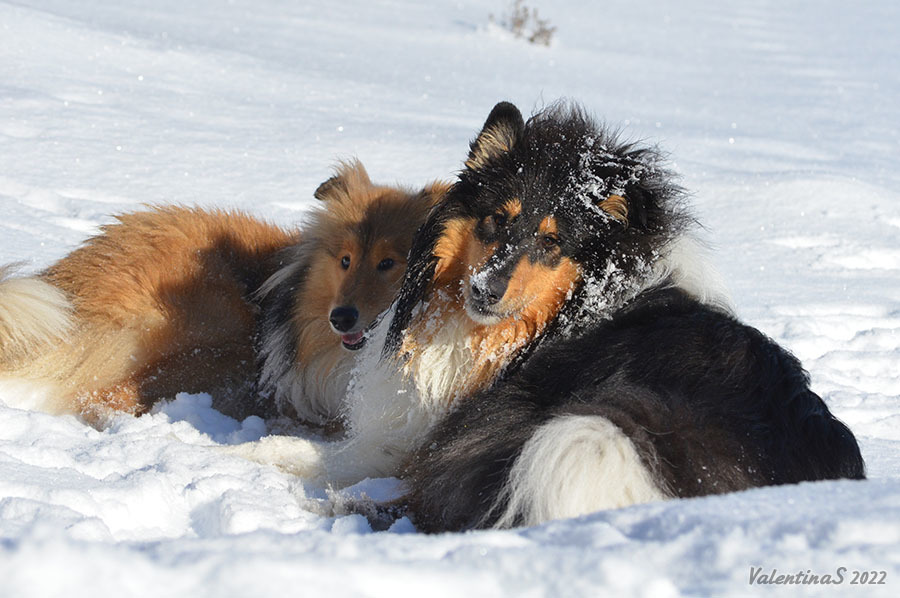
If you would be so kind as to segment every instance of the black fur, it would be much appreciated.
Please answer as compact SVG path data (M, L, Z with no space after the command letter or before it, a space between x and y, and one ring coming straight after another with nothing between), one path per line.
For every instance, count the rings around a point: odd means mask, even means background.
M557 106L530 119L518 132L513 149L465 171L443 205L433 213L414 243L411 263L391 332L394 343L410 319L411 310L424 296L435 265L431 252L447 219L466 214L483 218L512 196L538 217L553 213L561 222L562 251L599 283L578 288L553 326L490 388L460 401L458 409L431 433L409 463L410 505L417 527L431 532L491 526L503 510L503 487L515 459L538 427L555 417L569 414L602 416L627 434L659 487L672 497L689 497L806 480L864 477L864 464L852 432L832 416L823 401L809 389L808 378L797 359L760 332L739 322L721 308L704 304L667 280L652 282L647 265L691 223L671 174L660 167L658 152L618 143L613 135L595 126L579 109ZM606 217L584 201L584 188L595 189L598 201L612 193L625 195L630 213L627 225ZM620 276L610 283L609 263ZM509 115L508 104L499 111Z
M255 339L255 347L257 358L257 371L261 373L265 371L265 365L267 360L277 363L277 367L269 366L274 372L267 381L257 380L257 402L260 407L266 406L264 416L270 418L283 414L296 419L296 414L287 400L277 399L276 385L278 377L285 376L297 359L297 340L298 332L292 316L297 300L298 294L308 279L309 264L312 253L309 249L312 242L304 238L304 243L295 244L281 250L274 257L277 267L276 272L288 267L290 273L281 284L276 285L266 293L257 292L254 298L260 308L257 317L257 327L258 333ZM278 351L270 355L264 348L267 342L274 337L279 338Z
M480 221L495 212L506 200L516 197L527 207L517 226L527 235L544 215L553 214L560 224L561 253L577 262L593 284L582 286L566 305L559 321L570 325L586 317L595 319L606 307L596 305L595 296L601 290L609 301L616 302L629 292L632 283L639 279L664 245L679 235L692 221L685 208L684 193L673 181L676 177L662 166L663 158L655 148L641 147L621 141L616 133L596 125L581 109L559 103L524 122L517 109L504 101L493 110L483 128L495 127L502 118L515 134L515 143L511 151L499 153L483 168L464 170L441 204L435 208L414 239L406 275L389 332L385 355L394 355L416 306L427 298L427 291L437 260L432 253L449 220L469 217ZM595 205L612 194L624 195L628 202L630 222L626 225L607 216ZM606 269L611 262L616 265L612 276ZM478 138L472 144L474 152Z

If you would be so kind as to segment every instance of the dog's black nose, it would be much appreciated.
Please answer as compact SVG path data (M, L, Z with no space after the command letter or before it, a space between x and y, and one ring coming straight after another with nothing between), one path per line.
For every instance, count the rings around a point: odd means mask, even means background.
M330 322L334 329L340 332L346 332L352 329L357 322L359 315L357 308L349 306L342 306L333 309L329 317Z
M489 277L485 280L480 280L473 283L471 290L472 298L477 301L485 305L493 305L500 301L504 295L508 284L507 280L496 277Z

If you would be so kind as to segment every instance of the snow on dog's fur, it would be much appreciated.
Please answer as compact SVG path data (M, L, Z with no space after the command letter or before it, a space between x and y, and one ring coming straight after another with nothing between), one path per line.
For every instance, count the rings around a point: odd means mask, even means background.
M854 437L809 388L807 376L795 358L759 332L738 322L731 314L716 276L704 264L682 194L655 150L624 144L573 106L557 105L524 122L516 107L503 102L495 107L472 146L464 172L415 237L407 273L388 325L378 325L347 404L347 439L319 444L272 437L237 451L263 461L274 461L298 474L341 486L369 476L404 475L409 483L409 506L417 526L428 531L524 525L652 500L732 491L762 485L864 475L864 466ZM375 351L383 339L383 357Z
M596 132L596 147L585 147L574 163L584 171L573 170L571 148L563 146L557 158L539 165L538 172L511 173L495 165L497 158L512 150L524 126L520 113L509 104L499 104L471 146L465 170L416 235L410 254L410 263L397 303L375 330L359 362L347 404L345 441L318 444L295 438L274 436L228 450L325 483L341 486L369 477L400 474L403 463L437 423L468 397L492 387L531 352L547 333L604 316L645 288L666 279L713 303L723 299L717 277L704 265L699 245L684 233L686 217L645 202L629 202L617 193L675 193L668 180L656 171L656 154L633 152L621 145L606 150L602 133ZM605 262L594 268L596 253L610 250L601 237L605 229L619 224L630 208L635 230L653 231L627 236L622 248L632 251L611 269ZM557 215L547 209L536 221L531 198L522 193L541 194L541 198L576 196L581 208ZM558 244L571 220L596 229L596 242L583 246ZM559 141L542 137L561 117L555 110L531 119L532 145ZM535 221L522 238L508 239L501 234L507 223ZM496 275L504 279L503 297L491 302Z
M301 231L288 231L240 213L166 206L121 216L98 235L42 273L32 277L4 277L0 285L0 383L14 387L25 405L55 412L76 413L99 425L111 411L143 413L159 398L172 398L178 392L210 392L217 408L236 417L279 412L319 425L335 420L341 408L353 359L363 342L363 332L392 301L399 286L413 234L445 187L436 183L417 193L372 184L359 162L340 164L336 175L321 185L314 195L323 202Z
M695 496L798 481L864 476L864 466L854 436L809 388L808 378L795 358L761 333L736 321L719 291L719 285L698 260L684 197L654 150L622 143L576 108L558 105L524 122L515 107L501 103L492 113L459 181L450 194L440 230L451 230L461 222L470 237L458 299L484 336L504 334L488 357L498 376L466 388L454 411L418 443L420 448L409 461L410 508L418 527L430 531L523 525L664 498ZM434 280L441 280L441 256L424 270L413 260L398 302L404 307L427 296ZM406 337L417 328L418 307L400 309L391 330L400 355L429 336ZM421 292L409 294L409 282L419 275Z

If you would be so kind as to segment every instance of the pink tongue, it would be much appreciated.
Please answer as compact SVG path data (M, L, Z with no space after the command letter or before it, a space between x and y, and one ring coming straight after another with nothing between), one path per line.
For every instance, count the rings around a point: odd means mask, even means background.
M341 335L341 338L344 343L348 345L353 345L360 341L363 336L363 332L357 332L357 333Z

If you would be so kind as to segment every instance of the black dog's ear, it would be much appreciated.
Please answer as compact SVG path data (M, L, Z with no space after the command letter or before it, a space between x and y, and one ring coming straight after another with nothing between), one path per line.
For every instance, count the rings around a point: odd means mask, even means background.
M333 198L347 196L351 187L358 187L370 186L371 184L368 174L362 164L357 159L340 162L335 169L335 175L331 177L319 185L313 194L315 198L321 201L326 201Z
M624 195L614 194L595 204L613 219L620 223L626 228L630 226L635 226L640 229L646 228L648 224L647 211L652 208L653 195L651 191L642 188L638 185L627 185Z
M482 130L474 141L470 145L470 150L468 158L465 163L466 167L473 170L483 167L491 160L511 150L516 144L524 129L524 120L519 110L510 102L500 102L493 108L484 124Z
M623 196L614 194L595 204L610 217L627 227L629 223L629 203Z
M626 189L626 194L629 199L630 210L629 217L629 222L642 229L648 228L648 212L656 207L659 200L655 193L638 185L634 185Z

